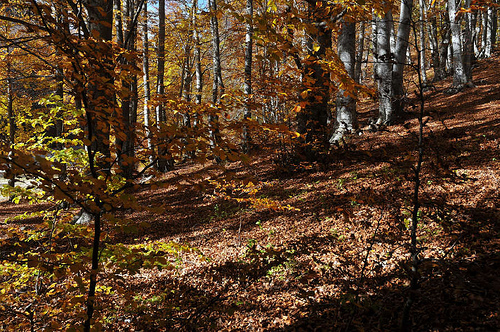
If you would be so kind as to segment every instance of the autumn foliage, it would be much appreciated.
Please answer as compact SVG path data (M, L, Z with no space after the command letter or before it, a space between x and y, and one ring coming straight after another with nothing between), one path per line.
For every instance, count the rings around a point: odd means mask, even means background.
M354 63L349 68L342 45L346 26L380 20L389 17L399 3L388 1L220 1L189 1L91 0L72 1L0 0L0 170L5 180L0 207L0 329L8 331L63 330L155 331L170 330L445 330L498 327L498 313L492 308L500 293L485 290L498 284L490 277L498 266L495 218L499 217L493 185L499 175L497 117L480 104L490 103L495 110L497 79L486 75L474 89L475 99L467 100L468 91L454 98L442 93L445 85L425 86L418 62L423 51L417 46L417 34L411 37L404 96L399 94L394 118L383 120L373 109L383 94L378 74L382 65L392 67L395 60L362 44L357 55L350 51L360 68L355 76ZM347 102L356 118L348 125L334 117ZM495 7L482 1L458 13L463 16ZM429 18L444 14L444 3L433 0ZM455 116L449 106L458 103L463 114ZM363 33L354 31L352 43L359 44ZM458 312L448 319L447 305ZM460 195L472 195L470 203ZM473 322L475 314L483 323Z

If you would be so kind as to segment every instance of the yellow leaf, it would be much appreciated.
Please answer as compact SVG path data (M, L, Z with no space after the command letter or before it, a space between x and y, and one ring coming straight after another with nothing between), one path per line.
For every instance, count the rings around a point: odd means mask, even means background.
M313 50L314 52L318 52L320 48L320 45L316 42L314 42L313 46Z
M277 10L277 6L274 0L268 0L267 4L268 8L267 7L267 12L272 12L270 11L276 12Z

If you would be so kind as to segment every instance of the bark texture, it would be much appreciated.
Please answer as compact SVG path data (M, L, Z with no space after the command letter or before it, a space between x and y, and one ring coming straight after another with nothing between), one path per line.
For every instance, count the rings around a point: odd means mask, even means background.
M344 90L340 89L337 95L336 120L335 131L329 141L332 145L336 143L346 134L349 133L358 127L356 110L356 102L354 98ZM338 46L338 53L346 71L349 76L354 79L355 63L355 41L356 37L355 28L355 23L343 20L342 25L337 44Z

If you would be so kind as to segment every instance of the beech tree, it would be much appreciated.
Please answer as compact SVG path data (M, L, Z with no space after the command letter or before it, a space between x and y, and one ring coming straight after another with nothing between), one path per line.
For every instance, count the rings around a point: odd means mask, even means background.
M387 11L382 17L376 17L376 33L377 53L375 54L376 58L376 76L379 94L379 116L377 122L379 124L390 124L394 117L393 100L392 70L394 61L392 52L391 51L390 38L392 27L392 15L391 11Z
M392 87L394 95L394 109L397 114L400 114L403 110L405 105L404 98L405 91L404 87L403 74L406 63L406 57L409 43L410 33L412 25L412 18L413 0L402 0L400 7L400 13L399 24L396 39L396 47L394 51L395 62L393 67L392 78Z
M245 105L244 115L244 119L247 120L251 118L252 114L251 110L252 108L252 103L251 99L252 91L252 75L253 41L253 0L246 0L246 20L245 49L244 83ZM251 138L249 131L248 125L245 125L243 129L243 135L244 149L248 151Z
M356 109L356 102L353 96L349 94L349 92L339 89L337 96L336 123L336 129L329 141L331 144L339 141L345 133L348 133L358 128ZM354 80L355 74L355 53L356 27L355 23L344 18L341 23L342 24L337 43L338 52L340 59L344 65L346 71L350 78Z
M460 8L458 5L460 0L448 0L448 12L450 24L452 57L453 61L452 65L453 71L453 87L461 89L468 81L464 66L463 60L463 56L461 38L461 34L460 17L458 14L458 9Z
M307 57L303 60L302 67L302 84L301 101L304 106L298 114L297 118L298 124L298 132L304 135L305 138L304 143L309 146L306 150L309 159L312 157L310 149L310 145L321 146L326 140L326 127L328 115L327 111L329 98L329 75L322 65L322 61L325 60L326 53L332 46L332 33L330 25L333 22L325 10L327 3L311 1L307 3L307 17L310 23L306 36L305 46L307 50Z
M143 88L144 92L143 103L143 117L145 133L146 133L147 147L150 152L149 162L153 162L153 157L151 151L153 150L151 134L151 125L150 121L151 116L150 111L151 104L150 103L151 98L150 75L149 43L148 10L147 2L144 2L144 10L143 8L144 16L142 26L142 59L143 81Z

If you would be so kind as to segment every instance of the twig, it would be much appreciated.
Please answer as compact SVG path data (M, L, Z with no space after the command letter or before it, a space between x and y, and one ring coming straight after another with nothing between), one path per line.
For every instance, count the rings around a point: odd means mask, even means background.
M370 241L370 243L363 261L363 264L359 280L359 285L357 286L361 287L364 281L366 268L368 264L368 259L369 255L372 250L380 225L383 215L383 209L380 214L380 216L377 222L377 226ZM345 331L349 331L350 326L353 322L354 318L358 311L358 306L355 306L354 310L345 329ZM355 301L358 302L359 298L359 292L357 292L355 297Z

